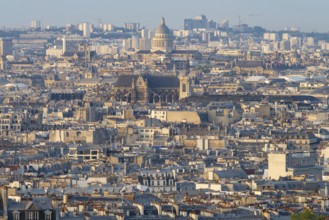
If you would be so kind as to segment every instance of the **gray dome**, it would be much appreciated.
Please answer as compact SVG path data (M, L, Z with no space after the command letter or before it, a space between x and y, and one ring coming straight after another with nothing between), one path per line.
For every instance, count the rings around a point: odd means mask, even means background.
M156 31L156 35L171 35L171 33L170 29L166 26L165 21L165 20L166 19L162 18L160 26L158 27Z
M173 36L171 30L166 26L164 17L162 18L160 26L157 29L155 35L152 40L152 46L151 50L152 52L156 52L158 53L159 51L167 54L168 53L172 52L173 46Z

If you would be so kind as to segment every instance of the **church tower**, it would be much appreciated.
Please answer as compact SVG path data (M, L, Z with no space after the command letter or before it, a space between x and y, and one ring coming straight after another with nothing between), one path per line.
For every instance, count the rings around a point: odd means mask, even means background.
M0 56L0 72L6 69L6 58L4 56Z
M147 103L148 101L148 83L147 79L145 79L141 76L139 76L136 81L135 84L136 98L136 102L140 102Z
M180 100L188 97L191 95L191 90L190 81L188 77L189 76L184 75L180 75L182 76L179 76L180 85L179 98Z
M86 72L84 77L87 79L96 78L100 77L99 76L97 68L95 66L91 66L87 69L89 70Z

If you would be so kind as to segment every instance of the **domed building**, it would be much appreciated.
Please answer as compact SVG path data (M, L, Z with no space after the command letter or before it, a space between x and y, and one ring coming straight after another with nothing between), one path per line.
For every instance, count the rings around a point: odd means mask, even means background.
M173 50L173 35L170 29L166 26L164 17L162 18L160 26L158 27L156 31L155 36L152 40L152 45L151 52L161 51L167 54L171 53Z
M142 61L144 64L149 66L151 70L163 71L167 73L174 73L175 76L178 71L186 71L189 62L197 63L202 60L202 54L197 50L177 50L174 45L174 36L172 32L168 27L165 22L165 18L161 18L161 23L157 29L154 36L151 41L151 48L144 50L139 50L133 55L133 59Z

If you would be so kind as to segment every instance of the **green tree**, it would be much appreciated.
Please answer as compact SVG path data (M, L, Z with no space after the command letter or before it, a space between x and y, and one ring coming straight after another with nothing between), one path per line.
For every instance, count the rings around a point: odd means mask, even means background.
M199 65L197 68L197 70L203 71L202 72L207 74L210 73L210 68L206 66L202 65Z
M309 209L305 209L304 211L300 213L296 213L291 216L291 220L324 220L327 218L324 216L317 216Z

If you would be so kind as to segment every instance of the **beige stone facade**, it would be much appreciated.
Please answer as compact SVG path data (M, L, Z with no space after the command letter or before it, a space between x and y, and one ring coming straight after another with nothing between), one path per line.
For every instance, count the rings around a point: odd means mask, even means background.
M167 54L172 52L173 48L173 37L171 32L169 28L166 26L164 17L162 18L160 26L158 27L156 31L155 36L152 40L152 46L151 51L154 52L159 51L163 52Z

